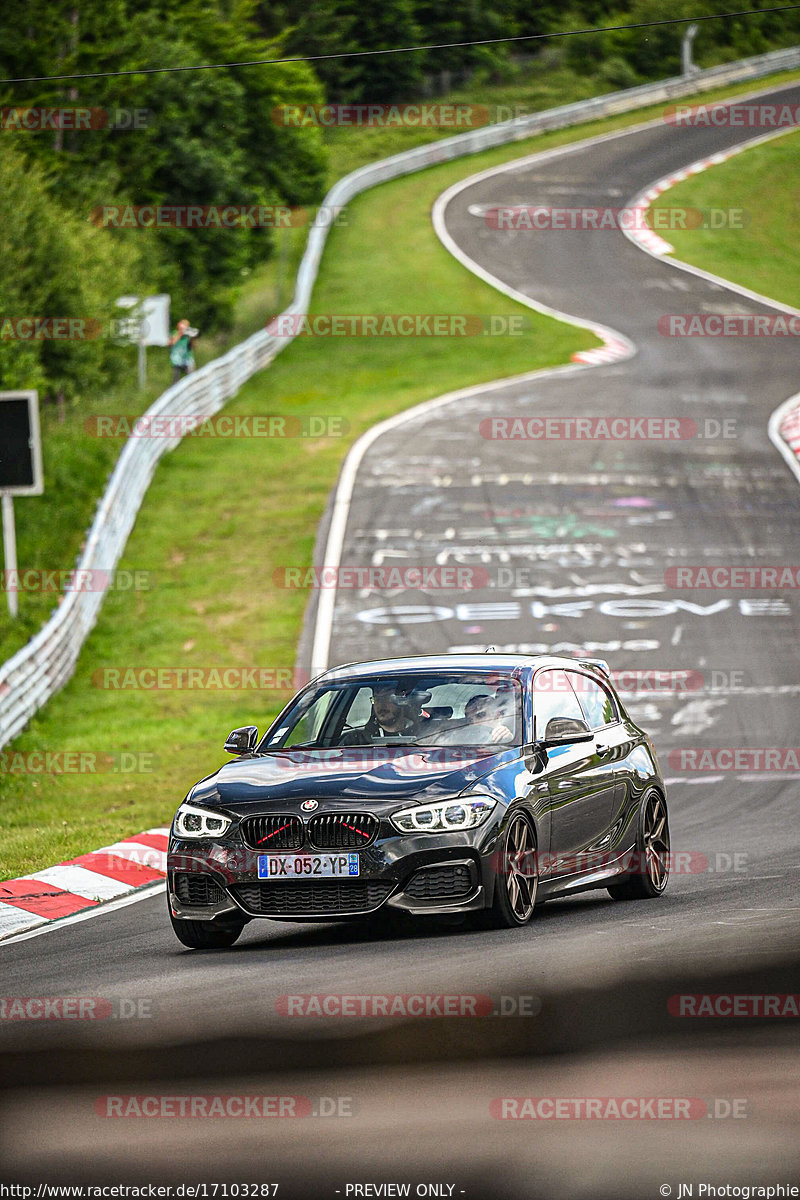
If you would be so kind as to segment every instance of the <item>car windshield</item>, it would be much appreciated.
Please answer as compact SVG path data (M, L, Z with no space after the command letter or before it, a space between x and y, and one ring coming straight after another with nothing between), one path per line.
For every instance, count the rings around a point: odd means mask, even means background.
M522 744L521 685L511 674L489 671L481 673L380 674L373 677L327 681L301 695L266 742L267 749L318 749L380 745L501 749Z

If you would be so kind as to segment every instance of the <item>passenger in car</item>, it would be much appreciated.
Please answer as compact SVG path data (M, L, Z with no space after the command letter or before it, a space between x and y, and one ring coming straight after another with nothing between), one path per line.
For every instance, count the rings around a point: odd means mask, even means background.
M465 704L465 719L468 724L488 726L491 730L490 737L491 742L509 742L513 740L513 715L514 693L499 692L495 697L484 694L475 695Z
M464 717L446 724L430 736L446 745L473 745L511 742L514 737L512 727L514 723L513 712L514 696L513 692L507 696L503 692L494 697L488 693L479 693L470 697L464 708Z

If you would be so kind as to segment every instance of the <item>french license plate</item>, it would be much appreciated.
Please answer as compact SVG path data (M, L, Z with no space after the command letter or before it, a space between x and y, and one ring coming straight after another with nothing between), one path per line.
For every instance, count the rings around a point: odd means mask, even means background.
M341 878L358 876L360 871L359 855L355 853L342 853L338 854L278 854L258 855L258 878L272 881L291 880L302 878Z

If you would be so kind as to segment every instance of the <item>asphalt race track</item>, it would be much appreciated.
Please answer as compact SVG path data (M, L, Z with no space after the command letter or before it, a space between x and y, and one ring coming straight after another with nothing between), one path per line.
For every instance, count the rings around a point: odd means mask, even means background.
M661 1182L800 1183L794 1022L694 1022L669 1018L666 999L677 990L800 992L795 966L800 938L800 770L690 770L687 749L797 747L800 724L800 598L789 590L675 588L669 568L798 564L800 483L766 435L770 414L800 387L800 363L794 338L667 337L658 328L666 314L771 313L774 309L645 254L616 230L531 232L491 229L485 211L508 205L621 207L653 181L755 135L741 128L680 128L662 122L541 159L510 164L456 191L443 211L444 226L464 256L535 302L609 326L636 345L634 356L605 366L569 368L476 394L397 424L370 446L359 469L341 560L346 565L469 566L488 570L487 586L458 590L337 592L330 662L459 648L596 653L621 669L701 672L697 687L634 691L627 698L631 714L652 731L668 781L673 845L683 864L660 902L617 905L604 892L547 905L525 930L477 934L458 926L416 926L393 937L380 928L251 924L231 952L184 952L168 927L163 893L41 935L0 945L3 995L124 997L140 1016L71 1027L7 1023L0 1031L6 1071L0 1156L10 1177L118 1181L147 1165L154 1180L223 1179L240 1178L314 1181L315 1194L332 1196L351 1179L448 1181L467 1196L657 1196ZM100 1091L140 1092L224 1078L249 1083L280 1080L282 1093L359 1097L352 1121L282 1123L279 1134L243 1122L102 1121L91 1108ZM751 1120L705 1122L677 1134L669 1122L534 1123L491 1120L490 1098L526 1094L742 1097ZM464 1022L291 1021L275 1010L281 994L321 992L488 993L500 1007L530 996L536 1017ZM677 440L508 440L484 436L490 417L679 418L698 435ZM775 95L775 100L800 104L800 86Z

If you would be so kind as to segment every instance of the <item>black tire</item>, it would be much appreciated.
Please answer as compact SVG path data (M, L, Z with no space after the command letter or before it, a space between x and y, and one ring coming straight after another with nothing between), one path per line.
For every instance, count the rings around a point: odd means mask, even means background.
M481 924L490 928L510 928L524 926L530 921L534 910L538 885L538 873L535 830L531 818L523 811L519 809L510 816L498 857L499 863L492 907L484 912Z
M659 792L652 790L645 794L640 805L635 856L635 871L607 889L613 899L623 901L657 898L663 894L669 878L670 835L666 800Z
M223 924L213 921L178 919L170 914L170 919L177 938L184 945L193 949L215 949L228 948L234 944L243 930L245 922L230 922Z

